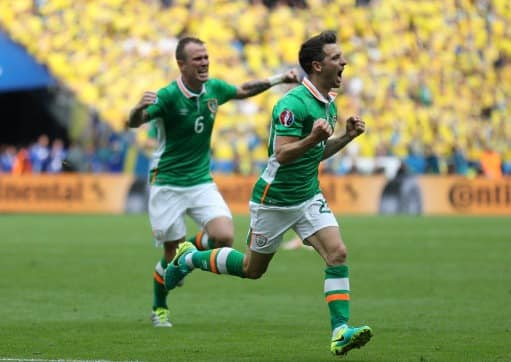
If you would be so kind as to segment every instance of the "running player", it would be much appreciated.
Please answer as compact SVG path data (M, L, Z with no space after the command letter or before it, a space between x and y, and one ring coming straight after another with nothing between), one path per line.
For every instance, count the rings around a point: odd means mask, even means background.
M154 293L152 315L153 324L157 327L170 327L169 313L166 299L168 294L163 285L163 274L168 262L174 257L177 244L186 240L185 215L187 214L201 226L204 231L199 236L190 238L201 249L232 245L234 232L231 213L213 181L210 171L210 141L218 106L232 99L242 99L256 95L277 84L298 82L298 74L295 69L266 79L249 81L240 86L236 86L219 79L209 78L209 58L207 48L202 40L192 37L183 37L178 43L175 54L180 73L178 78L157 92L147 91L131 111L127 125L133 128L152 120L157 130L157 145L150 168L149 216L155 242L159 246L163 245L163 257L155 266L153 286Z
M332 136L337 120L337 111L332 90L341 86L342 74L347 63L337 43L336 34L329 30L309 39L302 44L299 54L299 62L307 76L300 86L294 88L278 101L273 110L269 147L269 160L254 187L250 203L251 222L247 240L248 248L245 254L228 247L199 252L190 242L181 244L174 259L169 265L165 274L165 285L170 291L190 272L196 268L220 274L228 274L251 279L258 279L265 273L287 230L293 229L302 240L313 247L325 262L324 281L324 297L329 309L332 332L330 347L332 354L343 355L354 348L360 348L370 340L372 332L368 326L348 327L350 298L349 270L346 262L347 250L341 236L337 220L328 207L319 185L318 170L320 162L338 152L365 130L365 124L357 115L347 118L345 134L338 136Z

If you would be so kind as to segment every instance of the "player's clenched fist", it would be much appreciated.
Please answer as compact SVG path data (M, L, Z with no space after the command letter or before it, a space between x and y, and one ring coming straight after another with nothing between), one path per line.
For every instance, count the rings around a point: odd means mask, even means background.
M144 109L149 106L149 105L154 104L157 102L157 94L154 92L150 91L146 91L141 98L136 107L139 109Z
M329 123L324 119L317 119L314 123L311 131L311 135L319 142L328 139L331 135L333 130Z
M352 116L347 119L346 124L346 134L352 139L363 133L365 130L365 122L358 116Z

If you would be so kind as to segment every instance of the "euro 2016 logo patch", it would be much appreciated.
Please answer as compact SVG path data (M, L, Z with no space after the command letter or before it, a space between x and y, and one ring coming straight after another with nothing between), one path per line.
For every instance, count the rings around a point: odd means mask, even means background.
M218 103L217 99L209 99L207 103L208 108L212 113L216 113L218 108Z
M281 124L286 127L290 127L294 122L294 114L289 110L285 110L281 112L279 118Z

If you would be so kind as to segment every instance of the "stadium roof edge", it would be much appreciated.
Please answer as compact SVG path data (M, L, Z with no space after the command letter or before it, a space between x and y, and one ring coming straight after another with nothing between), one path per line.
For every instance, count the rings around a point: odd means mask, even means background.
M0 30L0 93L29 90L48 87L56 84L56 80L47 69L46 66L39 63L20 45L13 41L4 31Z

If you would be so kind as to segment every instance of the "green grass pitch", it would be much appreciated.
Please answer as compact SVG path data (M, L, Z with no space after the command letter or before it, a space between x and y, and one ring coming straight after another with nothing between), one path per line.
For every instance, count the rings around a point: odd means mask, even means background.
M149 319L152 296L152 270L161 253L152 243L147 216L1 215L0 223L0 360L216 361L331 361L337 359L329 353L329 323L327 307L323 299L323 263L314 252L304 249L278 252L266 275L260 280L254 281L196 271L187 278L184 285L169 296L173 327L168 329L153 329ZM348 247L351 276L351 325L369 324L375 336L365 348L353 351L344 359L351 361L511 361L511 217L383 217L339 216L343 236ZM235 219L237 241L235 246L243 250L248 218L238 215ZM197 229L190 224L189 233Z

